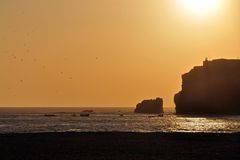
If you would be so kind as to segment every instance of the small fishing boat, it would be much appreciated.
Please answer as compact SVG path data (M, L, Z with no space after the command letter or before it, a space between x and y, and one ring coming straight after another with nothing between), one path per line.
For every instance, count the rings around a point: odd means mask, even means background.
M76 117L76 114L72 114L72 117Z
M125 115L120 111L118 111L119 116L122 117Z
M89 117L91 115L88 113L80 113L80 116L83 117Z
M163 117L163 114L161 113L157 115L151 115L147 117L149 118L162 117Z
M162 112L161 114L158 114L158 117L163 117L164 116Z
M57 115L51 114L44 114L45 117L55 117Z
M155 118L157 116L153 115L149 115L151 116L148 116L148 118Z
M93 112L89 112L89 110L84 110L86 111L82 111L80 114L81 117L89 117L91 115L89 114Z

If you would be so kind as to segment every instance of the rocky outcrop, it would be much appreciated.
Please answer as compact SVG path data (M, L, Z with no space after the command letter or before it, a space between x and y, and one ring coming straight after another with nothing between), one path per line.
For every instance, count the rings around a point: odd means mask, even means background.
M234 60L219 59L210 61L207 60L203 62L203 66L194 67L191 71L183 75L182 76L182 90L176 94L174 98L176 109L177 114L240 114L240 60Z
M161 98L157 98L155 99L147 100L143 100L141 103L137 104L136 108L134 112L137 113L155 114L158 114L163 112L163 99Z

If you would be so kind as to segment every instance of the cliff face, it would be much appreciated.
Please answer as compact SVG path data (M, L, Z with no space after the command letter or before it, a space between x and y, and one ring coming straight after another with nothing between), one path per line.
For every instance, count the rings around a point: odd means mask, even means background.
M185 114L240 114L240 60L233 60L217 59L219 60L207 61L207 60L203 62L203 66L195 67L189 72L183 75L182 76L182 91L181 91L175 95L174 99L176 106L176 112L180 114L182 113Z
M145 100L138 104L137 105L135 111L135 113L141 113L154 114L158 114L163 112L163 99L161 98L157 98L154 100Z

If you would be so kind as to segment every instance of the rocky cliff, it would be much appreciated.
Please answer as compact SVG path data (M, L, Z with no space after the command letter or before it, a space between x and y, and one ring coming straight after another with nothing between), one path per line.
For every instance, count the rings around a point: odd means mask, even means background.
M141 103L137 104L135 111L135 113L141 113L154 114L158 114L163 112L163 99L161 98L157 98L155 99L147 100L143 100Z
M174 99L176 106L176 112L179 114L236 114L240 114L240 60L234 60L219 59L210 61L207 60L203 62L203 66L194 67L191 71L183 75L182 76L182 90L175 95Z

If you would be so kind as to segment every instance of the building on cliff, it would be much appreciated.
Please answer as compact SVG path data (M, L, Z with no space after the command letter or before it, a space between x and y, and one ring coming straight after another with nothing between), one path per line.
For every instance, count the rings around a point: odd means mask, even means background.
M179 114L240 114L240 60L217 59L210 61L206 60L203 62L203 66L199 66L195 67L189 72L183 75L182 76L182 90L174 96L174 100L176 107L176 113Z
M144 100L140 103L138 103L134 112L137 113L155 114L163 113L163 99L161 98L155 98L157 99Z

